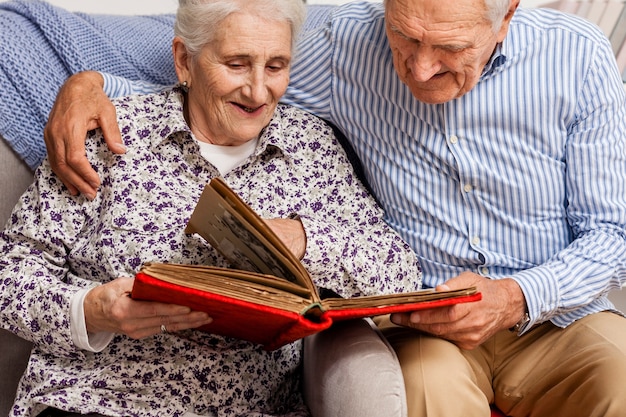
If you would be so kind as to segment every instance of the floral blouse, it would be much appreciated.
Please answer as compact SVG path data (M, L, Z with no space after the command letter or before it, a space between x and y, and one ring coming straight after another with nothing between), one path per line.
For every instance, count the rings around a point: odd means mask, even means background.
M45 161L36 173L35 182L21 198L0 238L0 325L35 344L12 411L12 416L35 416L47 406L83 413L96 412L113 416L180 416L188 411L202 415L233 416L308 416L300 394L302 343L296 342L270 352L257 345L193 330L135 340L119 334L99 354L80 350L73 344L70 328L70 300L77 291L124 276L132 276L144 262L171 262L227 266L225 260L198 235L184 235L184 229L205 184L220 173L200 155L199 147L183 118L181 93L175 89L158 94L126 97L115 101L121 132L128 151L123 156L110 153L99 130L89 132L87 155L103 181L95 200L70 195ZM303 261L318 286L328 288L345 297L417 290L421 285L421 273L417 259L405 242L382 221L383 213L359 181L330 128L320 120L295 108L280 105L249 159L223 177L262 217L271 218L299 214L307 234L307 248Z

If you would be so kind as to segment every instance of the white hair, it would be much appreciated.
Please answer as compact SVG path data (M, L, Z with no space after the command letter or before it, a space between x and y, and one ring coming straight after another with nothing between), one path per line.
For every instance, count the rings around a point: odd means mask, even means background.
M507 13L511 2L511 0L483 0L485 4L486 8L486 19L491 22L494 33L498 32ZM383 0L383 4L387 4L390 0Z
M298 34L304 22L306 14L306 8L302 0L179 0L179 5L174 26L174 34L182 39L191 56L196 56L204 46L215 40L217 34L216 29L223 20L233 13L240 12L253 12L264 18L273 21L287 22L291 25L292 47L294 49Z
M492 29L494 33L499 31L503 22L504 18L508 12L512 0L484 0L486 6L487 12L487 16L488 20L492 22Z

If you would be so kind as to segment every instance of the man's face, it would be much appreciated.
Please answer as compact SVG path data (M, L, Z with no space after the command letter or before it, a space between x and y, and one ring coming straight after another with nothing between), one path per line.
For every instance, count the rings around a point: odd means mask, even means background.
M446 102L463 95L473 88L478 81L482 71L498 43L504 39L512 13L508 14L499 30L495 33L491 22L486 16L486 7L483 0L386 0L386 31L392 51L395 68L400 78L410 89L413 95L421 101L433 104Z

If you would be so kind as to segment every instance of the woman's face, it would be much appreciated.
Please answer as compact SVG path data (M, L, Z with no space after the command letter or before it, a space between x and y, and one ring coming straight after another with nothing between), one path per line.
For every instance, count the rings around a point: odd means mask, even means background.
M187 121L198 140L220 145L239 145L258 137L261 131L269 122L280 98L288 86L291 55L291 28L288 22L269 20L245 13L233 13L218 26L216 41L206 45L194 59L190 59L181 40L174 39L174 52L179 80L188 82L189 88L186 112Z

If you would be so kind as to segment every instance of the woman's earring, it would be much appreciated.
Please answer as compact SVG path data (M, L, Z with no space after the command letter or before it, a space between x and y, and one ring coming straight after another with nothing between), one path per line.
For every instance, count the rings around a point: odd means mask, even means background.
M182 88L185 93L186 93L190 90L189 89L187 81L183 81L181 85Z

